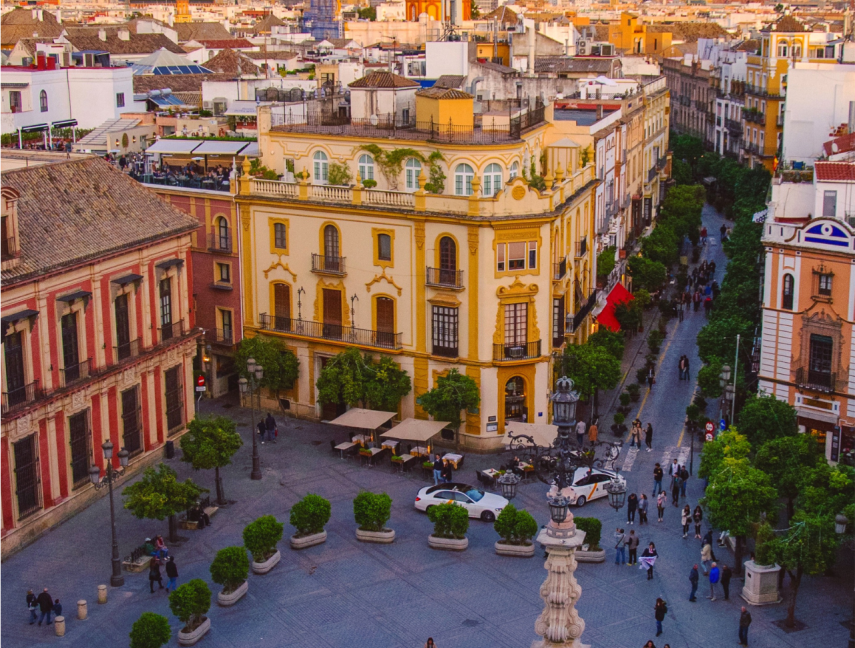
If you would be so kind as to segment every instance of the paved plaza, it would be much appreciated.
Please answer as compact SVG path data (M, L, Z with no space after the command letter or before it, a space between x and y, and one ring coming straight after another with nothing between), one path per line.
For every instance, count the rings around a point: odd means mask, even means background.
M182 582L199 577L211 584L208 568L216 550L241 543L242 527L262 514L271 514L286 523L282 562L266 576L250 575L248 596L232 608L211 607L212 628L199 647L275 646L309 648L421 648L431 635L439 648L527 648L535 638L534 623L543 606L538 591L545 577L542 552L532 559L497 557L492 546L498 537L490 524L472 520L467 552L449 553L428 549L427 537L433 528L425 515L412 509L416 491L427 483L420 471L401 476L384 466L369 469L330 452L329 439L344 440L345 430L326 425L281 418L279 443L261 446L263 480L251 482L251 413L224 402L204 402L203 413L217 411L237 419L245 444L224 474L226 494L234 503L216 514L211 529L181 532L188 540L172 549ZM741 580L733 578L730 601L710 602L702 579L697 603L688 602L690 568L700 557L700 540L683 539L678 508L668 506L663 524L657 523L653 506L650 525L626 527L626 510L614 512L602 498L573 513L602 519L606 563L579 565L576 575L583 591L578 609L587 626L582 640L596 648L641 648L655 633L653 606L657 595L668 601L669 611L656 647L715 648L737 644ZM125 587L110 589L108 604L97 605L97 585L110 582L109 504L104 498L2 563L2 648L49 646L100 648L127 646L131 623L146 610L167 616L176 634L180 624L170 613L165 592L149 593L147 573L126 575ZM705 319L701 311L669 325L656 385L637 405L643 422L654 426L653 452L623 449L620 460L631 490L651 495L653 462L668 463L673 456L687 461L689 438L681 426L700 363L694 341ZM786 616L785 604L751 609L750 645L760 647L846 646L852 598L852 553L846 550L832 576L804 579L796 615L808 628L790 635L774 624ZM388 492L394 500L390 526L398 533L394 545L373 545L356 542L351 501L361 489ZM287 538L294 530L287 523L291 506L310 491L328 498L333 503L327 543L297 553L288 547ZM643 543L654 540L660 555L653 582L640 569L614 565L612 533L618 525L637 530ZM66 637L54 637L53 629L27 625L24 593L47 586L63 603L68 621ZM168 532L166 522L138 520L119 507L118 524L120 545L123 555L149 535ZM547 523L546 487L537 481L521 485L515 505L528 509L540 524ZM504 463L506 456L470 454L456 479L474 480L474 470ZM195 473L177 458L166 463L213 491L213 471ZM725 260L716 237L705 253L720 269L716 278L721 281ZM676 365L682 353L691 358L692 381L679 382ZM693 507L702 493L702 483L690 478L688 501ZM707 207L703 218L710 231L718 233L720 218ZM76 600L89 600L89 620L76 620ZM733 565L732 553L716 548L718 558ZM601 438L612 438L605 415ZM628 357L625 366L630 382L635 374Z

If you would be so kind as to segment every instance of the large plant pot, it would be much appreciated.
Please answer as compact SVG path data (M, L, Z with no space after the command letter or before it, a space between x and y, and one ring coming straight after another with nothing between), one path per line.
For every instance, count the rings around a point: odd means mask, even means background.
M447 538L440 538L430 534L429 539L429 545L432 549L455 551L464 551L468 546L468 538L465 537L461 539Z
M514 557L533 557L535 552L535 547L534 543L530 543L528 546L507 544L497 541L495 544L495 550L498 555Z
M261 575L265 574L272 570L281 558L281 553L277 550L269 559L263 562L258 562L252 561L251 565L253 573Z
M218 605L225 607L231 606L238 602L248 591L248 581L244 581L239 587L229 594L225 594L221 591L217 594Z
M327 538L327 532L323 530L323 532L300 537L294 536L290 537L290 542L292 549L298 550L303 549L320 544L325 542Z
M779 595L778 586L778 578L781 567L776 564L771 566L759 566L753 561L744 562L745 572L744 586L741 594L743 599L751 605L770 605L780 603L782 599Z
M357 528L356 531L356 538L362 542L386 544L392 543L396 537L394 529L385 529L378 532L372 531L368 531Z
M577 562L596 563L600 563L605 562L606 556L605 550L593 551L584 551L580 549L576 549L575 554Z
M193 631L188 633L181 631L178 634L178 642L180 646L191 646L195 644L210 630L211 626L210 618L206 617L202 624Z

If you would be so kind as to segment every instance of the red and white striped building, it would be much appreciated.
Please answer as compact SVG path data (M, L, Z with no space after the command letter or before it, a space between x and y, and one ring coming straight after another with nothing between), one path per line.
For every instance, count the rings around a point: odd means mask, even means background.
M174 208L97 157L19 169L2 174L2 430L0 437L0 501L2 508L2 552L14 551L97 497L87 475L92 464L105 468L101 444L108 439L131 454L130 471L136 471L158 459L167 440L181 433L193 411L193 364L198 336L188 286L192 285L190 261L191 233L199 222Z

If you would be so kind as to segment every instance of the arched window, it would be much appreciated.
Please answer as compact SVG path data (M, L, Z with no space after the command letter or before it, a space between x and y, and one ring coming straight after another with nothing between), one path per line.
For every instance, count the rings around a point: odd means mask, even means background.
M324 232L324 255L327 257L340 257L339 238L339 233L335 226L331 225L326 225Z
M48 101L47 94L45 90L41 90L39 95L40 103L40 112L48 112Z
M778 57L787 57L789 53L789 45L787 40L780 40L777 45L777 53Z
M223 250L229 250L230 248L229 224L225 217L220 216L217 220L217 239L218 249Z
M515 179L519 174L519 163L515 161L512 164L509 170L509 180Z
M491 197L498 193L501 189L502 183L502 171L500 165L493 163L486 167L483 179L483 196Z
M409 158L406 163L406 188L413 191L418 190L419 186L418 178L422 169L420 161L415 158Z
M794 43L792 48L792 52L793 58L798 59L802 58L802 47L800 43Z
M505 388L505 421L527 421L526 393L525 382L522 377L516 376L507 381Z
M455 169L455 195L462 196L468 196L472 195L472 180L474 176L473 168L469 164L461 163Z
M374 160L369 154L364 154L359 157L358 166L359 173L362 181L369 180L374 180Z
M794 302L794 277L790 274L785 274L783 278L782 308L786 310L793 310Z
M314 182L320 184L325 184L328 180L328 175L329 167L328 156L322 151L316 151L313 157L314 163Z
M439 248L439 265L440 283L446 285L457 285L456 279L457 261L455 241L450 237L441 237Z

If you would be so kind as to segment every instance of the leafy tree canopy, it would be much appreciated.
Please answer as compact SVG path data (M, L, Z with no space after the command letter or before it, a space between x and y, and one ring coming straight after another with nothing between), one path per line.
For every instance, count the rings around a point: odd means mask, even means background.
M188 426L188 432L179 440L182 451L182 460L188 462L196 469L207 470L230 465L232 456L242 445L242 439L236 431L235 422L229 418L222 416L195 417Z
M471 377L459 373L457 369L452 369L446 374L438 377L434 388L426 392L417 398L417 402L434 420L448 421L450 429L457 430L462 423L461 410L473 410L480 405L480 392L476 383Z
M628 261L628 272L633 278L633 285L638 288L644 289L648 291L655 291L662 287L665 282L667 274L667 268L661 261L653 260L643 257L632 256ZM643 241L651 240L652 236ZM673 243L674 248L676 251L676 243Z
M824 460L814 439L806 435L799 435L775 438L761 445L756 454L754 463L757 468L769 475L772 484L781 496L788 500L788 517L793 515L793 503L799 494L806 476L811 474L811 470Z
M597 256L597 275L601 277L606 277L614 270L616 263L615 257L616 253L616 246L610 246L601 251Z
M561 368L573 382L575 387L589 399L597 389L613 389L621 379L620 361L606 348L588 343L581 345L569 345L565 347L564 356Z
M778 495L768 475L750 465L749 460L725 457L719 471L713 474L701 503L708 511L711 524L716 528L728 529L733 536L747 536L751 529L751 525L757 521L761 515L774 510Z
M721 433L712 441L704 443L701 458L701 465L699 471L699 478L710 478L721 471L727 458L738 460L748 457L751 450L751 446L746 437L739 433L737 429L730 427L729 429Z
M361 355L357 349L349 348L336 356L326 364L317 381L320 403L346 404L350 407L364 405L368 408L386 411L396 411L401 399L411 390L411 382L408 374L389 358L383 357L378 363L374 363L370 354Z
M250 378L246 368L247 358L252 357L263 369L263 378L260 386L275 390L291 388L299 375L299 361L294 353L275 340L260 335L255 337L242 339L235 354L234 362L242 378Z
M798 434L797 412L791 405L770 395L751 395L737 416L739 429L745 434L753 446L758 448L768 442L778 438L794 436Z
M592 346L604 348L614 357L620 361L623 356L625 345L624 337L619 333L611 331L603 327L589 336L587 343Z
M206 489L199 487L189 478L183 482L178 481L176 472L168 465L160 463L157 468L151 467L146 469L140 481L130 485L123 489L124 505L136 518L161 520L190 508Z

